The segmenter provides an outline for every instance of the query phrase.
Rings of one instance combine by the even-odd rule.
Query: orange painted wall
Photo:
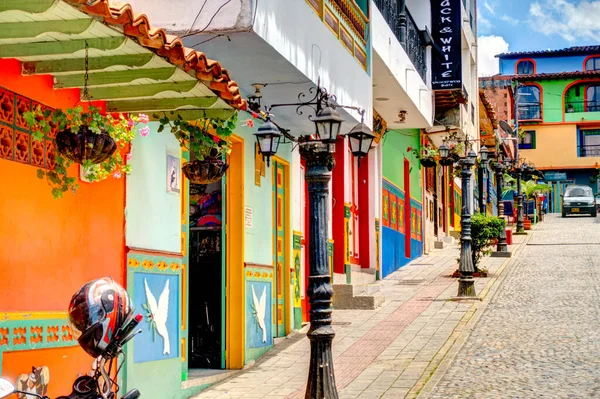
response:
[[[0,280],[7,289],[0,290],[0,311],[66,311],[71,295],[86,281],[106,275],[111,276],[123,284],[125,273],[124,230],[125,181],[110,178],[102,183],[89,184],[81,182],[81,187],[77,194],[67,193],[63,199],[54,200],[46,182],[36,178],[36,167],[0,159],[0,273]],[[13,60],[0,60],[0,85],[52,107],[73,107],[79,99],[79,90],[53,90],[51,76],[21,77],[20,72],[20,62]]]
[[[50,372],[49,376],[48,397],[54,398],[63,395],[71,394],[73,381],[80,375],[87,374],[91,369],[93,358],[86,353],[78,347],[48,349],[23,351],[15,352],[8,352],[3,354],[2,371],[2,376],[14,383],[19,375],[25,373],[30,373],[32,366],[38,367],[47,366]],[[17,399],[15,395],[10,399]]]

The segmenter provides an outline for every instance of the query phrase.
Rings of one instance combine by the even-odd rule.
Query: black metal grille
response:
[[[583,145],[578,147],[579,151],[579,157],[600,157],[600,145]]]
[[[526,104],[518,104],[518,116],[519,120],[538,120],[542,119],[541,104],[539,103],[530,103]]]
[[[584,112],[600,112],[600,101],[596,100],[591,101],[570,101],[565,103],[565,113]]]
[[[373,0],[382,14],[388,25],[407,53],[408,56],[419,74],[426,83],[427,72],[426,59],[426,51],[420,31],[409,11],[405,8],[406,23],[405,30],[406,37],[402,37],[401,15],[399,11],[397,0]]]

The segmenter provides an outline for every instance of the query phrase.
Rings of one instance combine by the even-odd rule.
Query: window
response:
[[[600,70],[600,57],[592,57],[587,60],[585,64],[585,70],[587,71],[591,71]]]
[[[521,75],[522,74],[534,74],[535,72],[535,66],[533,61],[525,60],[523,61],[519,61],[517,64],[517,74]]]
[[[587,112],[593,112],[600,111],[600,86],[588,86],[586,90],[585,104],[585,108]]]
[[[582,130],[581,133],[579,151],[579,157],[596,157],[600,156],[600,129],[593,129],[589,130]]]
[[[536,139],[536,132],[534,131],[525,131],[524,133],[524,137],[520,138],[519,143],[519,149],[535,149],[536,147],[535,143]]]
[[[527,86],[520,86],[517,91],[518,105],[518,116],[519,120],[537,120],[541,119],[541,91],[539,87],[531,85]]]

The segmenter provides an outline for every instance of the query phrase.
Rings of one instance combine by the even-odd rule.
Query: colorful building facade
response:
[[[597,193],[597,170],[600,165],[600,145],[598,129],[600,125],[600,114],[597,108],[600,92],[600,81],[597,64],[600,59],[600,46],[588,46],[554,50],[500,54],[499,58],[501,74],[512,75],[518,85],[516,89],[517,107],[517,116],[520,126],[520,156],[533,163],[537,169],[544,171],[548,183],[552,184],[553,190],[550,195],[549,208],[550,212],[560,212],[560,196],[568,184],[582,184],[591,186]]]

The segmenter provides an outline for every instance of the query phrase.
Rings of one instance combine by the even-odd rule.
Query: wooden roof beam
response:
[[[22,74],[26,75],[63,73],[68,72],[79,72],[83,73],[85,69],[85,62],[84,58],[77,58],[73,59],[52,60],[38,61],[23,62]],[[140,67],[148,63],[154,56],[152,53],[137,54],[121,55],[99,57],[90,57],[88,61],[88,71],[94,71],[104,70],[108,67],[117,66]]]
[[[106,102],[106,110],[109,112],[138,112],[161,111],[159,110],[167,111],[176,110],[183,107],[206,108],[212,107],[217,102],[218,98],[216,95],[209,97],[170,98],[145,99],[112,101]]]
[[[42,34],[47,33],[80,34],[86,31],[91,25],[94,20],[90,18],[83,19],[59,20],[23,22],[0,23],[0,39],[10,39],[31,38],[36,37]]]
[[[183,81],[179,82],[168,82],[152,84],[131,85],[123,86],[93,87],[88,89],[90,96],[96,100],[113,100],[127,98],[151,97],[160,93],[170,91],[180,93],[186,93],[202,83],[195,81]]]
[[[126,37],[122,35],[117,36],[99,37],[85,39],[80,39],[65,41],[52,41],[42,42],[2,44],[0,47],[0,58],[37,57],[41,57],[51,55],[72,54],[85,48],[86,41],[90,49],[107,50],[113,50],[118,48],[125,43]]]
[[[177,67],[168,67],[164,68],[142,68],[119,71],[93,72],[89,74],[88,83],[88,87],[95,86],[102,86],[112,84],[127,83],[132,82],[138,79],[150,79],[160,81],[170,79],[175,73]],[[54,88],[82,88],[84,85],[84,74],[78,74],[58,75],[54,77],[55,81]]]

